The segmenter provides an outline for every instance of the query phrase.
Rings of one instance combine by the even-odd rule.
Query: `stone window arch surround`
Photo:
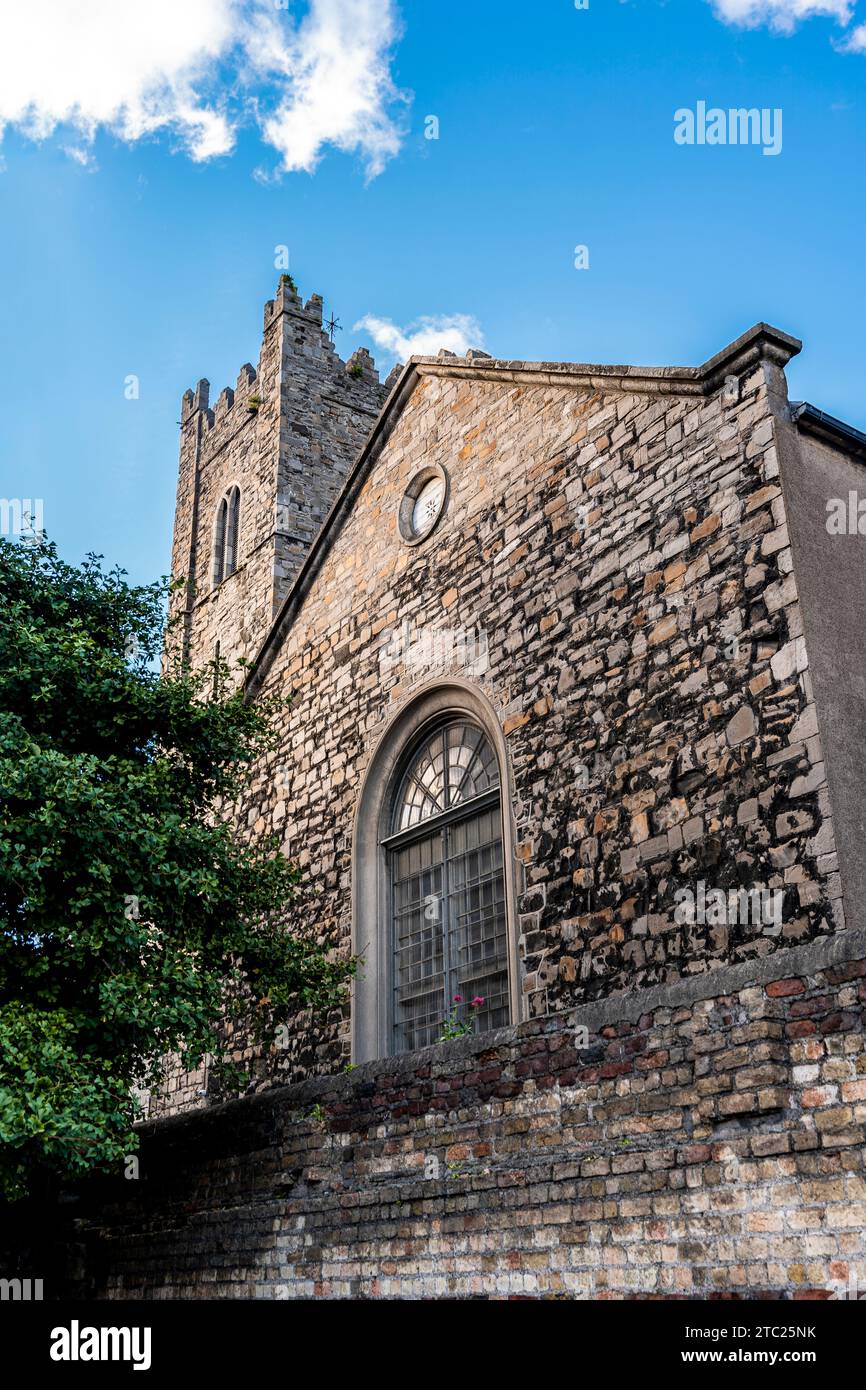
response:
[[[390,884],[387,853],[381,842],[390,830],[390,819],[397,782],[404,769],[406,755],[426,727],[449,717],[473,719],[487,736],[499,763],[511,1022],[517,1024],[522,1018],[516,911],[518,871],[514,817],[514,781],[505,737],[494,707],[479,686],[458,678],[448,678],[415,691],[394,715],[380,735],[362,780],[355,815],[352,851],[352,951],[361,961],[352,989],[351,1014],[352,1059],[355,1064],[391,1056],[391,1007],[392,965],[390,935]]]

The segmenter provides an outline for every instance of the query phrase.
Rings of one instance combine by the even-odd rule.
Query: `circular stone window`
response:
[[[398,522],[401,536],[408,544],[416,544],[428,537],[444,512],[448,497],[448,479],[444,469],[438,465],[431,465],[416,474],[406,490],[400,504]]]

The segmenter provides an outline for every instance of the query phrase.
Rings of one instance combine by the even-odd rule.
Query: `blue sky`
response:
[[[87,19],[66,33],[59,0],[47,0],[41,25],[21,24],[1,56],[0,299],[3,307],[0,496],[44,499],[44,525],[69,560],[95,549],[143,582],[169,569],[180,394],[201,375],[211,380],[213,398],[260,349],[262,305],[276,286],[275,247],[286,243],[301,293],[321,292],[344,326],[336,344],[344,357],[360,342],[370,346],[384,375],[396,359],[381,343],[474,340],[496,356],[648,364],[697,364],[760,318],[802,337],[805,351],[789,368],[790,392],[866,429],[861,325],[865,303],[866,0],[653,0],[593,0],[581,11],[571,1],[455,0],[316,0],[287,7],[258,0],[183,0],[191,31],[173,25],[169,0],[130,4],[144,30],[124,52],[110,26],[128,0],[84,0],[106,48],[88,42]],[[708,106],[782,109],[784,145],[775,158],[755,146],[679,146],[673,141],[674,113],[703,99]],[[574,269],[574,248],[588,246],[589,270]],[[139,399],[124,398],[128,375],[139,377]],[[424,138],[429,115],[439,118],[439,139]]]

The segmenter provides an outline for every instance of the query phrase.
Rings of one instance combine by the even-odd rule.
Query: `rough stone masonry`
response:
[[[828,506],[863,485],[866,437],[809,405],[789,403],[784,368],[801,344],[762,323],[696,369],[499,361],[478,353],[412,359],[382,387],[366,355],[341,362],[321,328],[321,300],[303,305],[289,281],[266,308],[262,357],[209,412],[207,382],[185,397],[174,555],[188,659],[248,657],[247,697],[290,692],[277,749],[261,759],[236,820],[243,835],[276,834],[305,877],[295,911],[336,954],[359,953],[366,962],[350,1009],[330,1017],[289,1019],[286,1044],[254,1058],[256,1094],[214,1104],[204,1075],[175,1072],[142,1131],[140,1180],[88,1183],[71,1217],[43,1237],[57,1290],[99,1297],[739,1296],[833,1298],[866,1281],[866,1170],[864,747],[866,570],[862,536],[827,529]],[[387,980],[375,790],[425,710],[466,709],[486,730],[499,758],[512,1000],[511,1026],[402,1055],[385,1056],[374,1023]],[[406,543],[400,507],[425,469],[447,479],[446,504],[428,540]],[[215,509],[230,485],[242,493],[237,571],[211,585]],[[428,643],[429,662],[382,653],[406,622],[414,633],[482,633],[485,660],[467,669],[461,644]]]

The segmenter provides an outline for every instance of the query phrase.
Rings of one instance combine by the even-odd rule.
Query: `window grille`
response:
[[[444,1022],[456,1007],[459,1019],[470,1021],[478,1032],[509,1023],[508,953],[499,774],[496,756],[480,727],[461,719],[439,727],[414,750],[400,780],[386,847],[390,862],[393,968],[393,1050],[412,1050],[440,1040]],[[470,1002],[478,997],[485,1001],[473,1009]]]

